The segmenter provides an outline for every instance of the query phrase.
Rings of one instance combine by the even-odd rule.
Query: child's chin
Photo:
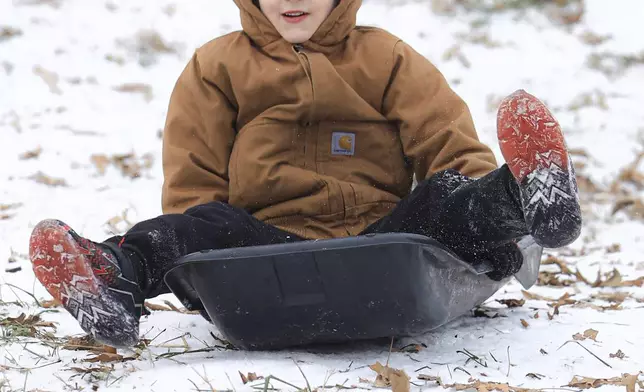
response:
[[[283,38],[288,42],[292,44],[300,44],[305,42],[310,39],[311,35],[312,34],[282,34]]]

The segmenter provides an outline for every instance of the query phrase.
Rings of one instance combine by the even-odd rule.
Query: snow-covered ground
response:
[[[97,354],[62,349],[60,338],[83,333],[73,319],[60,309],[41,309],[32,296],[42,301],[51,298],[35,280],[26,256],[29,231],[41,218],[62,218],[83,235],[98,240],[125,229],[128,224],[160,214],[160,136],[169,96],[178,75],[195,48],[218,35],[240,28],[237,8],[230,0],[113,0],[102,2],[82,0],[1,0],[0,9],[0,299],[0,391],[122,390],[177,391],[222,389],[249,390],[264,380],[243,384],[239,372],[276,377],[293,385],[272,379],[271,386],[280,389],[315,387],[374,388],[375,372],[367,366],[379,362],[407,372],[414,390],[442,387],[419,378],[419,374],[441,377],[443,384],[496,382],[524,388],[560,388],[570,384],[574,376],[596,378],[600,381],[584,379],[567,388],[600,387],[607,390],[624,386],[601,386],[607,378],[618,384],[625,374],[635,375],[644,370],[644,284],[643,229],[639,194],[644,178],[635,167],[626,170],[644,148],[644,3],[640,0],[587,0],[579,23],[561,24],[562,11],[547,4],[546,8],[502,11],[465,10],[447,1],[364,1],[358,22],[388,28],[437,64],[471,108],[482,139],[497,151],[495,132],[496,102],[519,87],[546,100],[564,127],[583,182],[586,224],[582,238],[570,247],[552,253],[574,272],[579,269],[589,284],[572,275],[556,275],[557,265],[543,265],[540,284],[528,292],[555,300],[532,296],[522,306],[509,308],[495,300],[524,298],[519,285],[513,281],[486,304],[488,318],[468,315],[427,335],[395,343],[398,348],[408,343],[420,344],[418,353],[390,351],[388,344],[363,344],[318,352],[308,350],[262,353],[224,350],[160,357],[161,353],[200,349],[218,344],[210,334],[218,332],[199,316],[158,310],[142,320],[141,331],[152,343],[134,360],[113,363],[85,362]],[[40,323],[31,331],[10,317],[42,313]],[[573,297],[561,300],[558,315],[551,305],[567,292]],[[616,268],[622,276],[595,278]],[[128,357],[137,353],[125,349],[118,354]],[[465,349],[481,359],[469,361]],[[171,295],[151,302],[175,301]]]

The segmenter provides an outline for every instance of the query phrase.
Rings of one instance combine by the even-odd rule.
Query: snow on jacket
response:
[[[293,45],[282,39],[272,25],[251,0],[234,0],[240,10],[243,30],[217,38],[198,49],[179,78],[171,97],[164,134],[163,151],[164,184],[162,201],[164,213],[181,213],[193,206],[213,201],[223,202],[246,209],[258,219],[300,236],[312,239],[356,235],[369,225],[389,213],[402,198],[409,194],[414,173],[419,181],[438,171],[453,168],[468,176],[479,177],[498,167],[492,151],[479,141],[468,107],[451,89],[443,76],[429,61],[398,38],[378,28],[356,26],[356,14],[361,4],[361,0],[342,0],[307,43]]]

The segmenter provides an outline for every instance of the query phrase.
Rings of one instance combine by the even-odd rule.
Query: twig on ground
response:
[[[600,358],[595,354],[584,346],[579,342],[577,341],[571,340],[569,341],[568,341],[563,344],[557,350],[561,349],[563,347],[569,343],[575,343],[582,347],[585,350],[592,355],[601,362],[605,365],[610,368],[612,368],[612,366]]]
[[[167,330],[167,328],[165,328],[157,334],[154,338],[149,341],[146,345],[147,346],[151,345],[157,338]]]
[[[301,388],[276,377],[271,375],[267,376],[264,382],[264,391],[268,391],[270,389],[268,388],[270,380],[275,380],[294,388],[299,391],[303,390],[303,388]],[[275,390],[275,388],[271,388],[270,390]],[[255,388],[256,390],[256,387],[252,387]]]
[[[121,375],[121,376],[117,378],[108,385],[106,386],[110,387],[120,380],[124,378],[125,375]],[[108,376],[109,378],[109,373]]]
[[[46,357],[31,350],[26,347],[26,345],[22,347],[24,350],[29,352],[30,353],[39,357],[39,362],[40,360],[41,359],[48,359],[48,357]]]
[[[227,378],[234,392],[236,392],[236,389],[228,373],[226,371],[225,373]]]
[[[193,368],[193,369],[202,380],[209,386],[211,391],[216,391],[216,389],[212,386],[211,381],[207,378],[207,374],[205,369],[205,365],[201,365],[203,366],[204,374],[203,376],[199,373]]]
[[[510,350],[510,346],[507,347],[508,366],[507,377],[509,377],[511,368]]]
[[[312,392],[312,390],[309,382],[306,376],[301,368],[295,359],[292,359],[294,363],[302,375],[305,380],[307,386],[307,390],[308,392]]]
[[[458,350],[457,353],[460,353],[465,355],[469,358],[468,359],[465,364],[466,364],[471,360],[475,361],[475,362],[484,367],[488,367],[487,362],[483,363],[479,357],[473,354],[466,349],[462,349],[464,350]]]
[[[27,381],[29,373],[29,371],[26,371],[25,376],[25,378],[23,386],[23,391],[27,392],[25,391],[27,391],[26,385],[27,387]]]
[[[25,293],[34,299],[38,307],[42,307],[41,303],[39,301],[35,296],[34,294],[27,291],[21,288],[10,283],[6,283],[4,284],[10,287],[15,288]],[[14,295],[18,298],[16,293],[14,291]]]
[[[223,345],[224,345],[226,350],[237,351],[237,348],[231,343],[218,337],[211,332],[213,331],[210,331],[210,334],[213,339]]]
[[[23,302],[18,295],[13,289],[14,285],[10,284],[5,282],[4,284],[8,286],[16,298],[17,303],[18,301],[19,306],[23,307],[27,304]]]
[[[459,370],[465,373],[470,376],[471,376],[471,373],[464,369],[465,368],[459,367],[457,367],[453,370],[455,371]]]
[[[352,366],[354,361],[352,360],[347,368],[343,370],[337,371],[340,373],[346,373],[350,371],[351,371],[351,366]]]
[[[393,349],[394,338],[392,335],[391,339],[390,348],[389,347],[388,357],[386,362],[385,367],[388,367],[390,359],[391,354]]]
[[[165,353],[158,355],[156,359],[169,359],[176,356],[195,353],[210,352],[220,350],[226,348],[219,346],[214,346],[206,348],[192,350],[188,350],[181,352],[171,352]]]
[[[176,340],[182,339],[187,335],[191,335],[189,334],[191,333],[187,332],[183,334],[174,338],[167,340],[157,345],[156,347],[161,347],[166,344],[170,342],[172,342]],[[183,347],[186,347],[185,343]]]

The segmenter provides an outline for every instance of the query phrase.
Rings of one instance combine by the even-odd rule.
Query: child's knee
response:
[[[217,201],[200,204],[189,208],[182,214],[193,216],[209,215],[216,211],[228,211],[232,208],[229,204]]]

